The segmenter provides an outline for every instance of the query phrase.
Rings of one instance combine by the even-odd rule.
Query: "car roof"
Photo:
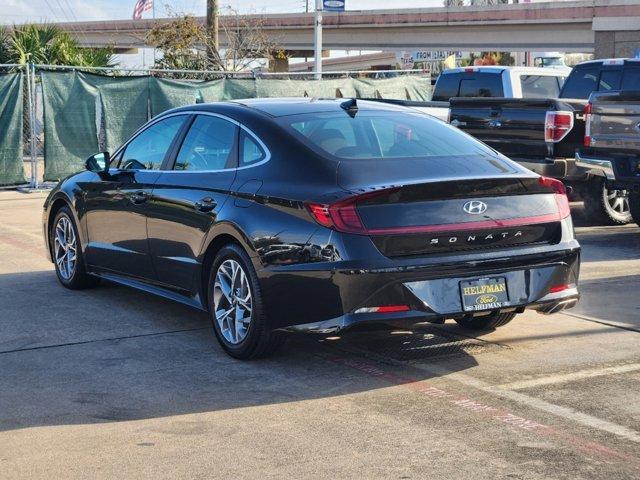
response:
[[[482,73],[501,73],[505,71],[514,71],[518,73],[557,76],[562,76],[564,70],[560,68],[515,66],[469,66],[467,67],[460,67],[446,70],[442,72],[443,75],[457,73],[462,73],[472,71]],[[565,70],[569,71],[571,70],[568,66]]]
[[[581,62],[573,68],[578,68],[584,66],[596,64],[609,65],[613,66],[614,65],[623,65],[626,63],[636,63],[640,62],[640,58],[610,58],[606,59],[598,59]]]
[[[250,108],[258,110],[274,117],[311,113],[336,112],[344,111],[341,104],[355,100],[350,98],[320,98],[298,97],[286,98],[256,98],[240,100],[235,100],[232,102]],[[356,104],[359,110],[398,111],[406,112],[406,107],[380,102],[355,99]]]

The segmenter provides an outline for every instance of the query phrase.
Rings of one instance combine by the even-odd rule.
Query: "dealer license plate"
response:
[[[490,277],[473,280],[460,282],[460,288],[463,307],[464,311],[471,311],[490,310],[502,308],[509,305],[509,300],[506,279],[503,277]]]

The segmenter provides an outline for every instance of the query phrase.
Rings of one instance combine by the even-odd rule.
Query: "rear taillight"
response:
[[[539,177],[539,184],[550,189],[554,192],[560,218],[563,219],[570,216],[570,208],[565,185],[559,180],[547,177]]]
[[[563,111],[547,111],[545,118],[545,142],[557,143],[567,136],[573,127],[574,123],[574,119],[573,112]]]
[[[584,108],[585,122],[585,130],[584,141],[583,143],[585,147],[591,147],[591,138],[590,134],[591,126],[591,122],[592,104],[588,103]]]
[[[308,202],[306,204],[307,208],[316,222],[325,227],[346,233],[363,234],[369,234],[361,220],[356,208],[357,203],[377,197],[389,195],[397,191],[396,187],[367,193],[348,198],[328,205]]]

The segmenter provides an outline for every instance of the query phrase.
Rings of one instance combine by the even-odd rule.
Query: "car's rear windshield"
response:
[[[280,118],[285,127],[314,149],[323,153],[342,159],[370,159],[432,157],[471,155],[495,155],[493,150],[452,126],[425,114],[409,112],[383,112],[371,110],[358,112],[353,118],[345,112],[294,115]]]

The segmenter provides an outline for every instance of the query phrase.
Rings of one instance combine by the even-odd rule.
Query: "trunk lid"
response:
[[[476,249],[512,247],[518,245],[558,242],[560,233],[560,217],[556,194],[548,188],[541,185],[537,176],[500,158],[485,158],[479,162],[466,162],[466,176],[460,172],[461,160],[450,156],[445,163],[428,161],[410,162],[387,161],[382,163],[396,163],[396,168],[381,168],[381,164],[367,170],[360,161],[343,162],[338,169],[338,178],[341,185],[355,195],[355,208],[367,234],[382,253],[390,257],[418,255]],[[364,185],[379,187],[364,189]]]

